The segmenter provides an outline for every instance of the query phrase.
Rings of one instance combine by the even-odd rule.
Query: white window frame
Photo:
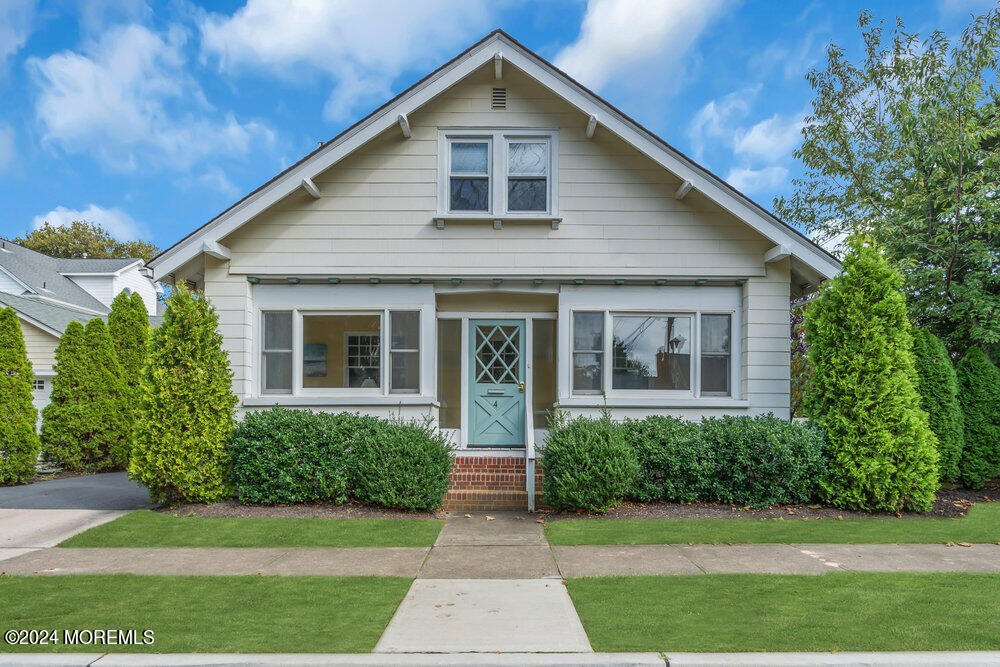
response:
[[[387,327],[389,339],[389,345],[388,374],[390,385],[389,389],[392,394],[412,394],[419,393],[419,381],[422,361],[420,351],[422,340],[420,328],[420,320],[418,319],[417,337],[417,348],[396,348],[392,346],[392,317],[391,312],[401,313],[406,312],[414,312],[418,314],[418,318],[422,316],[420,309],[412,309],[408,310],[404,309],[395,308],[389,313]],[[395,354],[417,354],[418,369],[417,373],[418,379],[418,388],[396,388],[392,386],[392,365]],[[435,358],[437,353],[436,340],[434,343],[434,352]]]
[[[703,310],[698,312],[698,341],[697,380],[699,388],[699,395],[708,398],[730,398],[735,396],[736,386],[739,376],[739,369],[733,368],[734,362],[737,358],[736,349],[738,341],[736,337],[735,326],[736,319],[732,311]],[[729,348],[728,358],[730,367],[729,378],[729,391],[725,393],[711,391],[707,392],[701,390],[702,367],[701,367],[703,354],[701,348],[701,317],[719,315],[729,316],[730,329]]]
[[[488,215],[494,210],[493,197],[495,177],[496,172],[494,167],[495,159],[494,140],[492,135],[449,136],[446,144],[445,159],[448,164],[444,178],[446,189],[446,200],[444,206],[448,212],[457,215]],[[451,165],[452,143],[487,143],[487,171],[486,175],[487,187],[487,211],[467,210],[451,210],[451,181],[452,177],[467,178],[481,178],[481,174],[453,173]]]
[[[46,388],[46,378],[33,378],[33,387],[32,391],[44,391]]]
[[[605,386],[609,391],[609,395],[633,396],[647,398],[663,397],[676,398],[693,398],[696,394],[696,376],[700,377],[700,344],[696,345],[694,338],[698,335],[700,343],[700,320],[698,311],[623,310],[605,311],[605,337],[612,340],[605,340],[605,353],[609,361],[604,376]],[[614,345],[613,324],[615,317],[646,317],[665,318],[670,317],[690,319],[690,354],[692,358],[689,369],[689,390],[676,390],[614,389],[613,384]],[[693,359],[697,350],[699,358]]]
[[[355,336],[380,336],[380,331],[344,331],[344,350],[343,354],[344,364],[344,384],[348,386],[350,374],[350,337]],[[381,370],[382,361],[381,354],[381,338],[379,338],[379,374],[380,380],[382,375]],[[354,389],[361,389],[359,388],[351,388]]]
[[[295,342],[296,330],[294,309],[288,308],[266,308],[260,310],[258,314],[260,348],[257,353],[257,385],[260,389],[259,393],[264,396],[289,396],[295,393]],[[266,365],[263,357],[268,353],[278,353],[283,354],[290,353],[291,361],[291,387],[287,390],[268,390],[264,389],[265,371]],[[291,317],[291,341],[292,347],[288,349],[268,349],[264,348],[265,336],[265,317],[266,313],[289,313]]]
[[[570,310],[569,321],[570,332],[569,337],[570,342],[569,357],[570,389],[572,395],[581,396],[603,396],[608,388],[606,369],[608,365],[606,354],[607,344],[607,313],[597,308],[577,308]],[[577,350],[574,344],[575,338],[575,315],[577,313],[592,313],[604,315],[601,350]],[[601,358],[601,388],[594,390],[578,390],[574,387],[575,367],[575,357],[578,353],[585,354],[599,353]]]
[[[439,176],[438,215],[464,219],[493,219],[500,218],[510,220],[522,219],[529,220],[543,218],[558,217],[558,129],[501,128],[491,129],[447,128],[439,131],[438,164]],[[545,141],[548,146],[547,192],[546,197],[547,207],[546,211],[507,211],[508,148],[509,142],[526,141]],[[451,148],[453,142],[470,142],[479,139],[489,143],[489,175],[488,179],[489,201],[488,211],[452,211],[450,207]]]

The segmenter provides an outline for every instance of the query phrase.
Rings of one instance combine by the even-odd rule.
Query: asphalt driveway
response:
[[[135,509],[150,507],[148,493],[145,488],[129,480],[124,472],[99,474],[61,479],[14,487],[0,487],[0,560],[14,557],[35,549],[54,546],[73,535],[116,518]]]

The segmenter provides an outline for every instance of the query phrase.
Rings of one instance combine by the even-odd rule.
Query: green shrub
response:
[[[688,502],[703,497],[710,476],[714,470],[710,454],[701,441],[698,423],[667,416],[651,416],[641,420],[628,420],[622,426],[626,441],[635,452],[638,463],[638,472],[633,490],[629,495],[636,500],[644,502],[663,500],[673,502]]]
[[[218,318],[208,300],[180,286],[175,288],[167,304],[162,323],[152,334],[148,360],[143,373],[143,392],[136,423],[132,459],[129,469],[130,476],[149,488],[152,499],[159,502],[189,501],[196,502],[213,502],[231,497],[229,441],[237,399],[232,390],[232,376],[227,355],[222,348],[222,336],[217,332]]]
[[[603,512],[627,498],[634,486],[639,470],[639,464],[636,453],[626,440],[623,427],[606,415],[598,419],[580,417],[567,421],[560,416],[549,431],[542,452],[542,466],[544,470],[544,497],[547,504],[555,508],[582,509]]]
[[[959,363],[957,371],[960,401],[964,418],[964,439],[965,445],[959,467],[961,482],[973,488],[982,488],[985,482],[1000,473],[1000,371],[979,348],[971,348]]]
[[[347,497],[348,469],[347,449],[356,431],[357,417],[346,413],[334,414],[276,408],[266,411],[249,413],[234,429],[230,444],[232,459],[232,479],[239,502],[250,504],[284,504],[318,502],[342,503]]]
[[[440,432],[429,424],[407,423],[400,420],[382,420],[367,416],[355,416],[349,427],[353,432],[350,443],[351,480],[348,492],[359,501],[406,510],[433,510],[440,507],[449,486],[454,454],[450,444]]]
[[[57,464],[68,470],[83,471],[100,458],[100,453],[90,434],[96,429],[95,416],[91,410],[84,391],[89,363],[84,325],[73,320],[66,327],[55,350],[55,375],[52,381],[49,402],[42,410],[43,419],[41,437],[44,459]]]
[[[33,373],[31,364],[28,358],[20,324],[14,309],[2,308],[0,312],[0,485],[23,483],[35,474],[40,445],[36,430],[37,412],[32,401]]]
[[[108,330],[114,345],[115,353],[120,367],[124,393],[123,402],[130,433],[133,429],[141,393],[141,385],[143,369],[147,358],[150,326],[147,309],[141,295],[137,293],[128,294],[123,291],[116,296],[112,303],[111,311],[108,317]]]
[[[806,335],[811,369],[805,410],[814,422],[826,432],[829,444],[828,473],[821,486],[821,497],[831,504],[853,509],[896,511],[902,509],[929,511],[939,484],[936,442],[916,390],[916,374],[912,353],[911,325],[908,321],[900,271],[889,263],[881,251],[864,238],[851,238],[841,274],[834,278],[806,310]]]
[[[956,372],[943,342],[927,329],[916,329],[913,338],[913,349],[922,409],[928,414],[929,426],[937,438],[937,447],[939,454],[939,466],[941,478],[950,481],[959,479],[959,463],[964,445],[962,409],[959,402]]]
[[[87,371],[80,388],[92,417],[93,429],[90,434],[91,446],[97,453],[97,458],[89,467],[93,470],[123,470],[128,464],[131,445],[133,417],[128,408],[128,399],[113,344],[106,325],[101,318],[93,318],[86,323],[84,337],[87,353]]]
[[[821,430],[811,425],[793,423],[769,415],[757,417],[733,416],[705,419],[700,426],[701,444],[710,460],[711,469],[707,473],[707,486],[703,492],[703,499],[756,507],[805,502],[813,498],[826,471],[824,452],[824,438]]]

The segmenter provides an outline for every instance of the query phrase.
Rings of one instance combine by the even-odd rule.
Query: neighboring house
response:
[[[607,407],[616,418],[669,414],[695,419],[710,415],[770,413],[789,418],[789,303],[840,270],[835,258],[507,35],[496,31],[244,198],[150,262],[158,281],[194,283],[215,304],[234,376],[241,412],[275,405],[414,417],[429,414],[454,439],[460,457],[448,506],[522,506],[532,500],[535,445],[543,440],[550,413],[557,407],[572,415],[597,415]]]
[[[105,317],[115,296],[125,290],[140,293],[151,316],[156,315],[158,286],[153,283],[150,271],[140,259],[66,259],[50,257],[0,238],[0,307],[12,307],[17,313],[35,376],[34,402],[39,411],[48,403],[56,347],[60,336],[71,321],[85,323],[95,317]]]

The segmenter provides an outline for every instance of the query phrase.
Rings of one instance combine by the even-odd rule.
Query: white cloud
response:
[[[772,190],[779,187],[787,182],[789,171],[783,167],[775,165],[758,169],[743,167],[732,168],[726,178],[727,182],[739,191],[746,193],[758,192],[764,190]]]
[[[676,79],[681,68],[680,61],[707,26],[727,4],[725,0],[589,0],[578,39],[563,49],[555,58],[555,64],[572,76],[592,88],[601,89],[618,74],[628,69],[630,76],[636,75],[635,67],[655,63],[668,66],[669,70],[657,68],[656,74],[660,79],[671,78]]]
[[[709,141],[721,141],[727,145],[732,145],[736,125],[749,113],[750,103],[762,88],[759,84],[730,93],[721,99],[708,102],[695,114],[688,131],[695,159],[699,161],[703,160],[705,147]]]
[[[0,171],[4,170],[14,162],[15,152],[15,141],[13,128],[7,125],[0,123]]]
[[[734,152],[739,155],[756,157],[769,162],[774,162],[784,158],[794,150],[800,143],[805,114],[804,112],[790,117],[783,117],[777,114],[752,126],[749,130],[738,130],[735,137]]]
[[[103,208],[91,203],[86,209],[82,210],[69,209],[62,206],[58,206],[50,212],[34,217],[32,224],[34,229],[38,229],[46,222],[56,226],[65,226],[74,221],[84,221],[96,224],[104,228],[116,238],[123,241],[135,240],[148,235],[148,230],[120,208]]]
[[[31,58],[27,63],[39,91],[35,112],[46,142],[71,153],[90,154],[113,169],[127,171],[139,168],[160,167],[184,170],[207,158],[248,154],[252,144],[270,145],[275,137],[270,129],[258,122],[241,123],[231,113],[223,116],[211,108],[197,82],[185,73],[183,48],[187,35],[176,26],[162,35],[139,25],[126,25],[104,32],[99,41],[89,42],[81,52],[64,51],[45,58]]]
[[[198,177],[198,183],[211,189],[216,190],[227,196],[234,198],[240,194],[240,189],[231,181],[223,170],[217,167],[211,167]]]
[[[23,47],[32,31],[34,26],[36,0],[4,0],[0,5],[0,65],[3,65],[7,58],[16,53]]]
[[[205,55],[217,59],[221,70],[230,72],[265,69],[278,76],[289,79],[300,79],[304,73],[321,73],[333,82],[333,89],[325,107],[325,115],[332,120],[345,120],[359,109],[364,109],[391,96],[391,84],[402,72],[433,67],[488,30],[496,3],[485,0],[390,0],[359,2],[352,0],[248,0],[247,4],[232,15],[208,14],[201,17],[202,48]]]

